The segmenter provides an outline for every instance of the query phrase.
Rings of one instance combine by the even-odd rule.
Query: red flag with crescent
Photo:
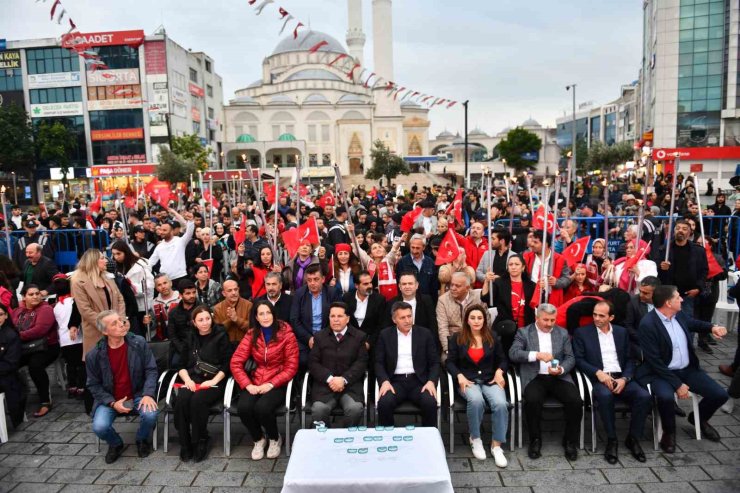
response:
[[[533,228],[541,230],[545,229],[545,205],[540,205],[535,214],[533,218]],[[557,232],[557,223],[553,214],[548,212],[547,219],[547,230],[548,234],[553,232],[554,228]]]
[[[290,257],[294,257],[297,253],[298,249],[302,244],[307,243],[314,245],[319,244],[318,230],[316,221],[314,217],[312,217],[303,224],[295,228],[292,228],[284,232],[281,237],[285,246],[289,253]]]
[[[711,279],[719,274],[724,270],[717,261],[711,249],[710,243],[708,241],[705,245],[705,249],[708,265],[708,270],[707,279]]]
[[[449,228],[439,247],[435,263],[436,266],[444,265],[453,261],[460,255],[459,247],[453,228]]]
[[[561,255],[567,263],[570,268],[573,269],[575,265],[581,261],[588,247],[591,237],[589,236],[585,236],[578,239],[568,247],[564,249]]]
[[[459,188],[456,193],[455,197],[452,203],[445,212],[448,216],[451,212],[453,216],[458,225],[463,224],[462,211],[463,196],[463,192],[462,188]]]

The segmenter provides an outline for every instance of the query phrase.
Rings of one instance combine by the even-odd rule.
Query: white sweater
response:
[[[192,237],[195,227],[193,221],[188,221],[185,232],[182,237],[174,237],[169,241],[161,241],[155,248],[149,260],[151,266],[155,265],[160,261],[160,272],[168,275],[170,279],[178,279],[187,276],[187,268],[185,254],[186,247]]]

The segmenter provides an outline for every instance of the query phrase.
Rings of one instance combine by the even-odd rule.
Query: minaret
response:
[[[362,0],[348,0],[348,30],[346,36],[346,41],[349,48],[349,53],[353,58],[357,59],[359,63],[364,65],[364,47],[366,39],[363,29],[362,14]]]
[[[392,0],[373,0],[373,37],[374,59],[374,71],[385,80],[384,85],[389,81],[394,81],[392,12]],[[381,117],[386,116],[401,116],[399,103],[391,97],[387,97],[380,91],[376,91],[376,115]]]

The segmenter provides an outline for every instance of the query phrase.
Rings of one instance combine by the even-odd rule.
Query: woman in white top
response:
[[[333,277],[330,282],[330,286],[334,287],[336,293],[340,297],[347,293],[355,290],[355,280],[361,269],[359,259],[351,252],[352,248],[349,244],[343,243],[334,244],[334,254],[331,261],[330,272],[333,272]]]
[[[639,282],[649,276],[658,276],[656,263],[651,260],[648,260],[647,257],[650,251],[650,245],[643,240],[639,241],[636,239],[627,243],[625,248],[626,256],[614,261],[614,278],[618,287],[630,294],[636,294],[639,290]],[[636,255],[640,260],[635,260]]]
[[[369,247],[370,255],[361,249],[359,251],[352,245],[354,253],[360,258],[363,267],[370,273],[373,278],[373,286],[378,288],[379,293],[385,297],[386,301],[390,301],[398,295],[397,281],[395,277],[395,267],[397,262],[400,258],[400,243],[408,239],[408,233],[404,233],[402,237],[394,240],[391,250],[387,252],[385,247],[381,243],[375,242]],[[347,229],[350,233],[354,233],[354,225],[348,224]]]
[[[83,396],[86,385],[86,373],[85,364],[82,358],[83,354],[81,323],[81,316],[70,293],[70,282],[66,274],[59,273],[54,276],[52,280],[57,298],[53,311],[57,324],[61,354],[66,364],[67,384],[68,396],[74,398],[79,398]]]
[[[112,256],[116,264],[116,271],[122,274],[129,280],[135,294],[137,303],[138,321],[138,325],[143,331],[147,324],[148,320],[146,312],[147,308],[151,309],[155,292],[154,278],[149,263],[147,259],[141,258],[134,252],[131,249],[127,243],[123,241],[116,241],[111,247]]]

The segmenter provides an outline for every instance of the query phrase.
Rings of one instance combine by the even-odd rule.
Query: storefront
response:
[[[135,196],[137,190],[142,190],[144,186],[156,176],[158,164],[133,164],[131,165],[109,165],[93,166],[91,169],[91,178],[94,183],[94,189],[96,194],[102,191],[104,200],[108,200],[111,197],[128,195]]]
[[[679,172],[686,176],[693,172],[700,178],[702,190],[706,188],[705,182],[711,178],[714,182],[714,188],[731,189],[729,181],[736,174],[736,169],[740,163],[740,146],[728,146],[724,147],[667,148],[659,148],[653,149],[652,157],[658,166],[658,170],[664,169],[669,172],[674,169],[676,152],[680,157]]]
[[[68,169],[67,180],[68,187],[65,193],[63,185],[63,175],[60,168],[41,168],[36,170],[36,181],[38,197],[40,202],[49,203],[65,198],[69,199],[81,196],[86,196],[91,193],[91,189],[88,168],[75,168],[71,167]]]

